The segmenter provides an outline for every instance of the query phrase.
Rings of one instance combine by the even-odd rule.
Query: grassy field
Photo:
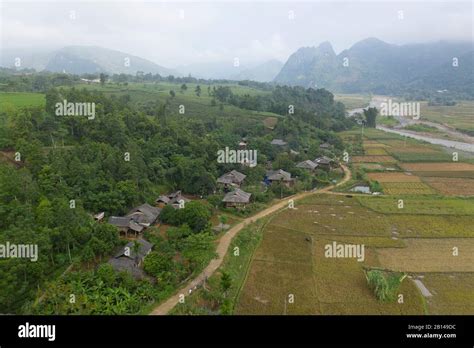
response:
[[[369,104],[371,97],[370,95],[354,94],[335,94],[334,97],[336,101],[340,101],[341,102],[346,106],[346,110],[349,110],[359,108],[363,108],[367,106]]]
[[[474,125],[473,121],[474,115],[474,101],[460,101],[454,106],[428,106],[426,102],[421,102],[421,118],[424,119],[446,125],[464,132],[474,135]]]
[[[36,106],[45,106],[45,95],[40,93],[34,93],[12,92],[0,92],[0,110],[7,107],[12,106],[19,108],[23,107]]]
[[[355,201],[347,202],[338,198],[319,195],[305,201],[311,203],[321,197],[320,205],[298,204],[299,210],[295,211],[286,210],[274,219],[265,229],[262,241],[255,253],[247,279],[235,311],[236,314],[423,314],[423,302],[418,291],[411,282],[405,280],[399,290],[404,296],[405,300],[404,304],[394,303],[382,303],[377,301],[367,284],[363,269],[363,265],[378,265],[374,248],[403,247],[402,242],[390,239],[388,232],[382,236],[375,232],[369,237],[360,230],[352,235],[326,235],[327,231],[322,227],[304,229],[305,223],[291,229],[281,226],[282,222],[289,219],[295,222],[307,215],[313,216],[315,207],[330,217],[333,211],[344,209],[356,210],[361,207]],[[327,259],[324,254],[325,246],[334,241],[345,243],[362,243],[367,246],[365,260],[361,263],[354,259]],[[289,296],[294,296],[294,303],[289,302]],[[365,210],[363,214],[371,214]]]

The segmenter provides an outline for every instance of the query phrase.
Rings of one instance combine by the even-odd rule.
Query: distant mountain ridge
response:
[[[74,74],[98,73],[119,74],[135,74],[139,71],[146,73],[159,74],[163,76],[173,75],[178,76],[182,74],[174,70],[166,68],[148,60],[129,54],[115,50],[105,48],[96,46],[69,46],[46,53],[42,52],[37,54],[30,52],[27,60],[23,62],[21,68],[33,68],[39,71],[64,72]],[[14,57],[20,57],[24,56],[24,50],[10,50],[2,55],[1,64],[6,67],[10,67],[14,66]]]
[[[466,88],[474,88],[473,59],[474,46],[472,42],[459,42],[443,41],[432,43],[403,45],[399,46],[387,43],[375,38],[369,38],[356,43],[350,48],[336,54],[329,42],[324,42],[317,47],[302,47],[292,54],[274,80],[276,83],[309,87],[326,88],[335,92],[352,93],[369,92],[383,94],[392,93],[403,88],[420,88],[458,90],[466,92]],[[459,66],[453,66],[453,58],[457,58]]]

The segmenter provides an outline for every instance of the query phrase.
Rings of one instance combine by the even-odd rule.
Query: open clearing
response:
[[[0,110],[11,105],[17,107],[42,106],[46,105],[45,104],[45,95],[40,93],[8,92],[0,92]]]

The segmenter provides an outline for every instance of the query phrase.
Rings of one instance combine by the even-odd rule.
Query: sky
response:
[[[473,40],[473,11],[471,2],[439,1],[390,2],[386,1],[312,1],[298,2],[276,1],[212,1],[204,2],[168,1],[164,2],[152,1],[70,1],[36,2],[1,0],[1,45],[3,49],[14,48],[42,49],[59,48],[71,45],[89,45],[106,47],[148,59],[163,66],[173,68],[184,65],[230,61],[237,57],[241,63],[254,63],[276,58],[283,62],[297,49],[304,46],[316,46],[324,41],[329,41],[337,53],[368,37],[376,37],[389,43],[398,44],[429,42],[441,40]]]

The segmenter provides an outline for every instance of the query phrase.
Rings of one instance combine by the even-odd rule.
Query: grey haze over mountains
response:
[[[58,50],[48,51],[45,50],[41,51],[9,50],[2,53],[1,66],[10,67],[14,66],[15,58],[18,57],[22,58],[21,68],[32,68],[38,71],[64,72],[72,74],[100,73],[119,74],[135,74],[139,71],[147,73],[159,74],[163,76],[174,75],[181,75],[175,70],[166,68],[148,60],[133,55],[118,51],[96,46],[68,46]]]
[[[336,54],[329,42],[324,42],[317,47],[302,47],[292,54],[274,81],[279,84],[296,85],[323,88],[338,92],[349,93],[370,92],[382,94],[387,94],[395,92],[403,88],[419,88],[442,89],[465,91],[474,89],[474,79],[473,42],[442,41],[434,43],[413,44],[405,45],[393,45],[374,38],[369,38],[358,42],[348,49]],[[452,66],[456,59],[459,66]]]

